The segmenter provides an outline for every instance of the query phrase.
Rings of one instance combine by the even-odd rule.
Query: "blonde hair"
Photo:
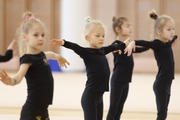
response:
[[[153,27],[153,33],[154,39],[160,38],[160,36],[157,31],[160,30],[158,31],[162,32],[164,27],[168,21],[172,21],[174,24],[174,21],[171,17],[167,15],[163,15],[159,16],[157,15],[155,10],[153,10],[149,12],[149,14],[150,18],[155,20]]]
[[[24,55],[26,53],[27,49],[26,43],[24,42],[22,38],[22,34],[28,34],[29,30],[33,27],[34,23],[40,24],[41,25],[45,28],[44,24],[38,19],[34,17],[34,15],[30,12],[25,12],[23,15],[23,19],[24,19],[20,26],[19,30],[18,31],[19,39],[18,37],[19,48],[20,56]]]
[[[112,27],[115,34],[118,35],[118,33],[116,31],[116,27],[119,27],[122,31],[122,28],[121,27],[124,22],[124,21],[128,21],[129,20],[125,17],[121,17],[115,18],[117,17],[113,16],[112,19],[113,22]]]
[[[85,19],[86,23],[86,24],[84,28],[83,39],[85,39],[85,36],[90,35],[93,30],[99,27],[103,27],[101,28],[105,29],[105,27],[100,21],[96,21],[89,17],[88,17]]]

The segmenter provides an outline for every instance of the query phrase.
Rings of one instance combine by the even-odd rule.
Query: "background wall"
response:
[[[91,0],[75,2],[73,5],[71,1],[62,2],[65,0],[9,0],[0,0],[0,53],[3,54],[12,39],[16,38],[16,31],[20,24],[22,20],[22,16],[25,11],[30,11],[34,13],[36,17],[40,18],[45,24],[47,28],[48,32],[47,37],[47,43],[50,39],[55,38],[70,38],[72,41],[84,46],[86,44],[81,38],[81,34],[83,30],[84,22],[84,17],[90,16],[94,19],[99,20],[105,25],[107,29],[106,40],[105,45],[111,44],[113,41],[115,36],[112,30],[112,16],[124,16],[130,19],[132,23],[133,27],[133,34],[131,38],[132,40],[137,39],[143,39],[150,40],[151,33],[151,29],[153,22],[148,16],[148,11],[155,9],[159,15],[163,14],[167,14],[171,16],[176,21],[176,26],[180,26],[180,16],[178,12],[180,8],[179,9],[180,4],[179,0],[120,0],[112,0],[111,2],[102,0]],[[156,62],[154,59],[152,51],[151,50],[144,53],[138,54],[134,54],[135,59],[135,63],[134,72],[139,72],[144,73],[157,71]],[[180,49],[180,44],[176,45],[178,46],[173,47],[176,66],[175,70],[178,74],[180,71],[180,56],[178,56],[178,52]],[[64,55],[69,54],[69,56],[74,55],[74,53],[69,51],[66,53],[60,48],[56,47],[52,47],[48,44],[45,44],[44,50],[51,50],[60,53]],[[84,71],[84,65],[82,61],[78,57],[74,57],[68,61],[72,63],[76,58],[80,67],[74,66],[75,69],[71,68],[68,70],[73,71]],[[111,70],[113,67],[113,59],[112,54],[107,55]],[[5,67],[0,62],[0,69],[5,69],[12,70]],[[176,27],[175,30],[177,35],[179,34],[180,28]],[[18,58],[18,53],[16,50],[15,56],[17,56],[16,59]],[[7,64],[13,64],[12,60],[11,62]],[[67,26],[63,26],[64,23]],[[18,65],[18,62],[14,63]],[[14,67],[17,69],[17,66]],[[81,68],[80,70],[77,68]]]

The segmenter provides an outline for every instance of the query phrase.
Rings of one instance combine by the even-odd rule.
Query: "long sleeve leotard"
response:
[[[92,92],[101,92],[108,91],[109,89],[109,83],[110,71],[107,59],[105,55],[115,50],[122,49],[124,49],[125,45],[124,43],[117,45],[111,45],[104,47],[103,47],[99,49],[91,48],[87,48],[79,46],[78,44],[66,41],[65,42],[64,47],[71,49],[82,58],[86,67],[87,76],[86,87],[85,89]]]

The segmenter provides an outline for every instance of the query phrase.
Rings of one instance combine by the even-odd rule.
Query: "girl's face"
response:
[[[121,30],[117,33],[123,36],[130,36],[132,33],[132,27],[130,22],[128,21],[124,21],[122,25],[121,26]]]
[[[173,37],[175,33],[174,29],[174,25],[173,22],[169,20],[170,21],[167,21],[162,31],[162,38],[166,41],[172,40]]]
[[[34,23],[32,28],[30,30],[29,28],[28,34],[25,35],[25,39],[24,40],[26,41],[27,47],[27,52],[33,53],[37,53],[40,52],[44,44],[45,38],[44,40],[45,35],[45,31],[43,26],[37,23]]]
[[[96,28],[89,34],[91,35],[87,35],[86,38],[86,39],[89,43],[89,47],[92,48],[101,48],[104,42],[105,32],[104,28],[100,26]]]

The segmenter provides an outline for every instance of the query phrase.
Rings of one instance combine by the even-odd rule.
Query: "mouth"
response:
[[[44,44],[42,43],[37,44],[40,45],[40,46]]]

